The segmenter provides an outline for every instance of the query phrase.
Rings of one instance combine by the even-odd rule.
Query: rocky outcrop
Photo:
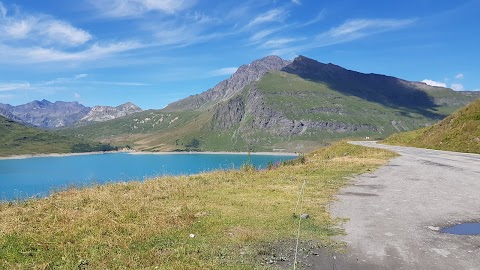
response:
[[[276,136],[285,136],[300,135],[306,132],[329,131],[339,133],[362,131],[370,131],[377,132],[379,127],[372,125],[359,123],[355,124],[336,122],[305,120],[293,120],[288,118],[280,111],[272,108],[270,103],[266,102],[262,93],[253,86],[248,93],[246,102],[244,102],[242,97],[238,96],[216,106],[212,120],[212,128],[223,130],[239,126],[241,136],[247,141],[249,141],[248,135],[254,131],[258,131]],[[317,108],[319,112],[341,113],[341,110],[336,108]],[[243,121],[246,115],[252,116],[250,121]]]
[[[140,108],[129,102],[116,107],[102,106],[98,106],[91,108],[75,102],[69,102],[57,101],[53,103],[47,100],[35,101],[25,104],[16,106],[12,106],[8,104],[0,104],[0,115],[17,122],[28,125],[37,127],[50,129],[66,127],[75,125],[81,122],[85,123],[92,122],[104,121],[122,117],[135,112],[141,111]]]
[[[282,136],[299,135],[309,131],[331,131],[339,133],[361,131],[378,131],[377,127],[373,125],[359,123],[355,124],[336,122],[305,120],[292,120],[283,115],[281,111],[273,109],[264,99],[263,95],[254,86],[250,91],[248,98],[246,112],[253,116],[253,121],[248,125],[241,126],[243,130],[255,129],[267,132],[273,135]],[[333,109],[328,112],[341,112]]]
[[[245,112],[245,105],[241,97],[237,96],[237,97],[231,99],[227,102],[217,105],[215,112],[212,119],[213,129],[229,129],[235,126],[241,122],[244,116]]]
[[[22,124],[27,124],[25,123],[24,123],[22,119],[18,117],[11,113],[8,109],[12,107],[11,105],[5,104],[0,104],[0,116],[2,116],[8,119]]]
[[[284,60],[277,56],[267,56],[267,57],[254,61],[250,64],[240,66],[236,72],[228,79],[221,82],[214,87],[200,94],[191,96],[168,105],[165,109],[167,111],[179,111],[203,109],[209,108],[217,103],[232,97],[239,93],[246,86],[258,80],[265,74],[270,71],[278,71],[290,64],[291,61]]]
[[[143,111],[142,109],[130,102],[125,103],[116,107],[106,106],[96,106],[92,108],[87,115],[83,117],[80,121],[81,123],[96,122],[101,122],[115,119],[117,118],[126,116],[130,114]]]

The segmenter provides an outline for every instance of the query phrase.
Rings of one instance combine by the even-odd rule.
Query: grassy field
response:
[[[480,99],[454,113],[442,121],[430,127],[403,133],[394,134],[382,142],[389,144],[409,146],[442,150],[475,153],[480,153]]]
[[[41,129],[25,126],[0,116],[0,156],[22,155],[54,153],[90,152],[95,151],[110,151],[116,149],[108,145],[73,137],[74,136],[61,135]]]
[[[47,198],[20,202],[5,202],[0,204],[0,269],[254,269],[272,268],[268,263],[284,256],[290,261],[297,231],[299,208],[297,204],[302,184],[306,182],[303,203],[303,213],[308,213],[311,217],[302,221],[301,241],[320,245],[335,246],[331,236],[341,233],[335,226],[341,221],[331,219],[326,208],[341,187],[347,184],[350,176],[370,171],[383,164],[395,154],[384,150],[360,147],[342,142],[331,147],[318,150],[286,164],[274,164],[269,170],[257,171],[246,165],[239,171],[221,171],[190,176],[163,177],[146,181],[110,184],[81,189],[72,189],[55,194]]]

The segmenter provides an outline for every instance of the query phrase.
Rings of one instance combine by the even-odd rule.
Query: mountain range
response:
[[[104,106],[87,107],[77,102],[71,102],[57,101],[53,103],[47,100],[40,101],[36,100],[26,104],[15,106],[0,103],[0,115],[8,119],[31,126],[50,129],[86,124],[94,122],[100,122],[114,119],[128,115],[133,113],[143,111],[139,107],[129,102],[116,107]]]
[[[303,152],[342,138],[357,138],[361,137],[384,138],[393,133],[411,130],[432,125],[458,109],[480,97],[480,92],[454,91],[448,88],[436,87],[379,74],[367,74],[349,70],[333,64],[325,64],[301,55],[290,62],[275,56],[269,56],[240,67],[231,77],[205,92],[177,101],[160,110],[152,110],[135,113],[118,119],[62,130],[62,133],[114,144],[127,144],[138,150],[157,151],[192,150],[269,151],[280,149]]]

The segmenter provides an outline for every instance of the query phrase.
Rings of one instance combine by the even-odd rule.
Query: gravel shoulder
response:
[[[385,148],[398,153],[402,156],[392,159],[389,163],[373,173],[361,175],[352,180],[352,184],[342,190],[337,196],[338,200],[331,205],[330,214],[335,217],[349,219],[344,225],[347,235],[338,238],[347,244],[347,254],[328,254],[324,252],[319,256],[311,256],[307,263],[311,269],[455,269],[480,269],[480,235],[470,236],[451,235],[437,231],[441,228],[464,222],[480,222],[480,155],[404,147],[381,145],[374,142],[350,142],[364,146]]]

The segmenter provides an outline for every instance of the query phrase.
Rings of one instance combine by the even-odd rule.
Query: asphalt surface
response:
[[[338,239],[347,243],[347,254],[335,254],[322,251],[316,256],[311,256],[306,262],[310,269],[430,269],[480,270],[480,235],[466,236],[441,233],[439,229],[465,222],[480,222],[480,155],[413,148],[381,145],[374,142],[350,142],[359,145],[384,148],[397,152],[402,156],[392,159],[389,163],[373,173],[361,175],[355,178],[352,183],[338,194],[338,201],[331,205],[330,212],[334,217],[350,219],[344,225],[347,234]]]

